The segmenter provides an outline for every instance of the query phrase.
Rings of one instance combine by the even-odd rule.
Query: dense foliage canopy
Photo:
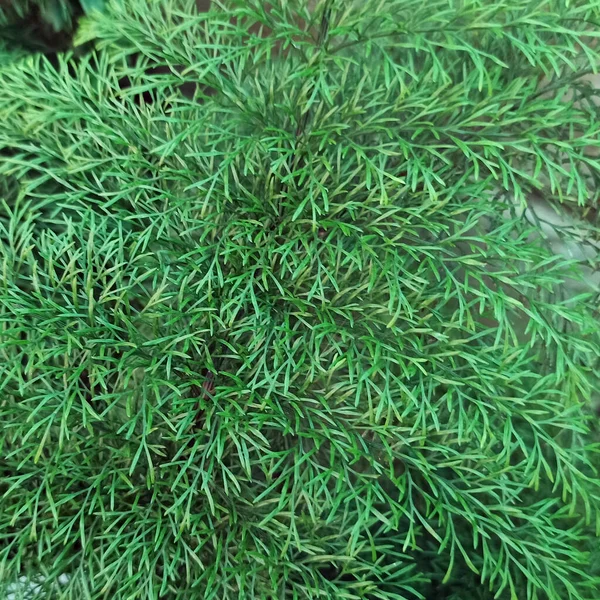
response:
[[[0,65],[0,579],[5,586],[26,574],[48,598],[272,600],[596,599],[598,575],[591,559],[600,499],[589,417],[599,346],[596,306],[592,296],[562,297],[561,282],[579,277],[578,265],[552,255],[521,210],[533,192],[564,206],[595,205],[599,193],[600,99],[586,77],[598,67],[599,6],[594,0],[249,0],[217,4],[206,14],[184,0],[130,0],[82,22],[76,43],[94,46],[88,53],[3,58]]]

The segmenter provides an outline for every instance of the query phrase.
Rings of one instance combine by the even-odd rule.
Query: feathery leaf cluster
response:
[[[252,0],[224,3],[203,14],[188,0],[131,0],[83,22],[77,39],[95,46],[84,55],[26,56],[0,66],[0,422],[0,580],[6,585],[27,574],[48,598],[81,599],[407,600],[462,599],[577,600],[598,598],[597,574],[590,564],[600,498],[588,412],[599,348],[597,314],[588,294],[565,300],[558,292],[564,280],[579,277],[578,265],[550,254],[520,210],[533,191],[566,205],[596,204],[600,174],[599,97],[585,77],[597,68],[600,9],[595,0]]]

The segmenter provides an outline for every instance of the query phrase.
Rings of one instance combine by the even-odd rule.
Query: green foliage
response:
[[[1,286],[0,291],[0,580],[5,584],[29,575],[49,598],[275,600],[596,599],[598,578],[587,551],[594,547],[599,495],[587,409],[600,349],[595,307],[585,295],[567,301],[557,293],[565,279],[578,277],[577,264],[552,256],[518,209],[533,190],[572,206],[597,202],[600,164],[592,151],[600,146],[598,98],[583,76],[598,67],[598,4],[581,0],[429,0],[349,1],[247,0],[199,14],[192,2],[135,0],[84,23],[78,41],[94,41],[96,50],[83,56],[29,56],[0,67]]]
[[[104,0],[4,0],[0,5],[0,25],[12,24],[16,22],[23,23],[34,16],[55,32],[68,31],[73,28],[75,17],[82,12],[87,14],[97,10],[103,10]]]
[[[10,47],[11,46],[0,41],[0,69],[5,65],[23,58],[23,52]]]

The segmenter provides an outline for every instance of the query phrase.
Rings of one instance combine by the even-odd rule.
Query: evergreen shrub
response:
[[[579,265],[552,254],[523,214],[530,193],[559,206],[596,205],[600,173],[599,96],[588,77],[599,65],[600,7],[585,0],[251,0],[216,3],[203,14],[188,0],[131,0],[83,21],[75,43],[93,47],[89,52],[22,56],[0,66],[0,579],[5,588],[24,576],[36,583],[38,594],[50,599],[355,600],[594,600],[599,598],[594,560],[599,494],[590,406],[599,351],[597,308],[587,294],[565,298],[562,283],[580,277]]]

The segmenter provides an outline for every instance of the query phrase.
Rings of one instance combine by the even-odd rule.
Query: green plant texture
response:
[[[75,18],[79,12],[89,13],[96,10],[101,10],[104,5],[104,0],[0,0],[0,26],[12,24],[16,22],[22,23],[34,15],[38,16],[41,22],[55,32],[66,31],[73,29]]]
[[[76,43],[94,46],[86,53],[6,59],[0,68],[0,423],[0,580],[5,587],[24,575],[37,583],[39,595],[53,599],[352,600],[597,600],[596,536],[600,497],[590,410],[600,346],[597,307],[590,292],[567,300],[560,292],[563,281],[581,278],[578,264],[552,255],[522,213],[531,192],[561,206],[597,205],[600,168],[599,97],[587,78],[599,65],[600,7],[584,0],[251,0],[218,4],[205,14],[184,0],[132,0],[83,21]]]

